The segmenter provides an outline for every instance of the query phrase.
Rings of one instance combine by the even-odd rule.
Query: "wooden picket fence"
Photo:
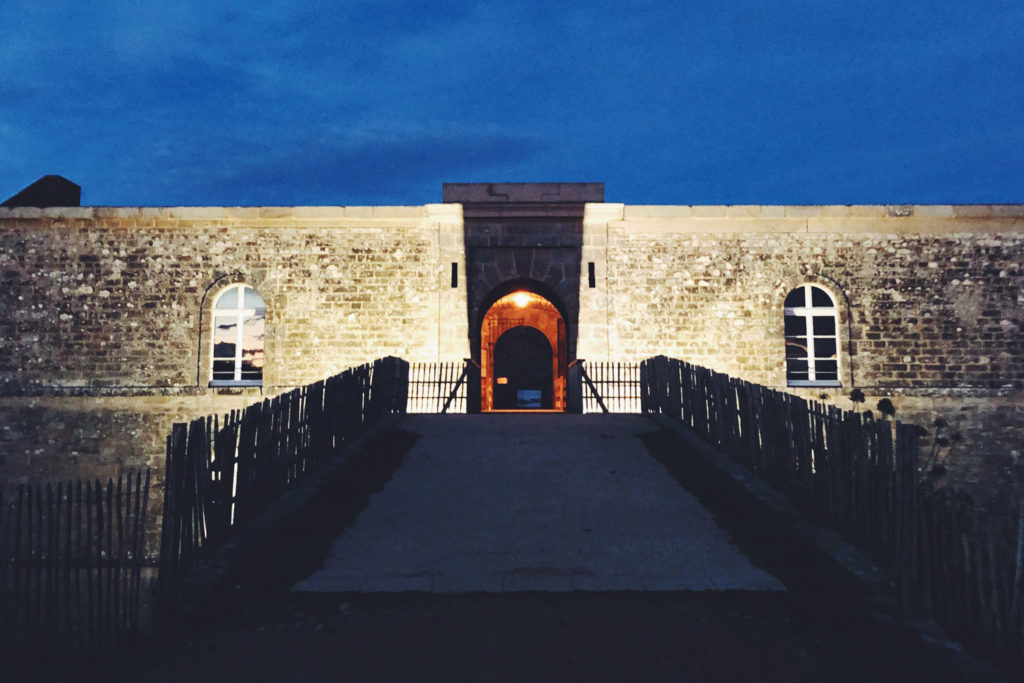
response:
[[[115,480],[65,481],[0,486],[0,653],[12,659],[33,659],[123,646],[145,630],[144,569],[147,563],[144,553],[150,472],[124,471]]]
[[[466,413],[469,372],[471,361],[460,362],[428,363],[427,362],[409,363],[408,397],[406,409],[407,413],[441,414],[450,413]]]
[[[918,439],[922,429],[914,425],[873,420],[869,415],[846,411],[744,381],[681,361],[660,356],[643,362],[641,370],[641,398],[643,413],[661,413],[690,427],[698,436],[754,471],[785,494],[814,519],[834,528],[867,555],[889,570],[907,612],[935,617],[954,636],[977,651],[1019,669],[1024,663],[1024,575],[1024,508],[1018,504],[999,511],[984,509],[962,493],[932,490],[920,483]]]
[[[963,492],[952,490],[929,491],[918,497],[915,512],[915,540],[905,598],[916,612],[933,618],[944,626],[951,636],[961,641],[969,650],[1007,665],[1019,679],[1024,676],[1024,608],[1024,505],[1020,501],[980,505]]]
[[[186,574],[213,557],[235,531],[259,515],[291,487],[339,453],[373,423],[386,415],[405,411],[408,364],[399,358],[387,357],[223,416],[210,416],[174,425],[168,440],[166,482],[160,556],[160,594],[164,600],[178,592]]]

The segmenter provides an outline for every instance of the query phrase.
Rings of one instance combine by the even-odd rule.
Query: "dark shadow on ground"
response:
[[[238,592],[287,591],[297,581],[311,574],[322,566],[335,539],[352,524],[369,503],[374,494],[385,486],[420,436],[414,433],[389,427],[377,433],[330,478],[317,491],[306,506],[282,525],[274,535],[252,549],[244,565],[244,571],[230,577]]]
[[[662,431],[644,437],[651,451],[685,487],[701,498],[754,561],[777,575],[792,588],[790,592],[655,592],[460,594],[291,594],[287,590],[296,577],[319,565],[336,535],[350,523],[401,462],[416,435],[391,430],[369,444],[346,477],[339,476],[266,552],[229,598],[194,615],[188,626],[134,653],[78,663],[73,671],[76,680],[157,681],[356,681],[744,681],[875,681],[879,682],[993,680],[983,675],[969,676],[903,630],[874,618],[860,595],[848,585],[831,583],[835,573],[810,549],[791,538],[732,481],[687,452],[675,435]],[[38,671],[32,680],[52,680],[73,672]]]

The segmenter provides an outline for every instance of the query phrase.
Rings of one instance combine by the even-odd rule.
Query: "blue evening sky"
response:
[[[1024,3],[1020,0],[717,0],[665,2],[424,0],[301,2],[7,0],[0,12],[0,201],[46,173],[61,174],[83,186],[83,205],[220,205],[419,204],[440,201],[442,182],[604,181],[608,201],[644,204],[1024,203]]]

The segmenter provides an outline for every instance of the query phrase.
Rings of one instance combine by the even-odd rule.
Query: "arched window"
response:
[[[264,300],[252,287],[244,284],[235,284],[222,291],[215,301],[213,313],[212,360],[211,384],[250,385],[262,385],[264,356],[265,316],[266,311]]]
[[[803,284],[787,294],[784,304],[785,345],[787,385],[792,386],[839,386],[838,339],[837,309],[831,295],[823,288],[810,284]]]

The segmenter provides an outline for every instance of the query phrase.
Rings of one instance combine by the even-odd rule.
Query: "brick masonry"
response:
[[[964,471],[983,471],[990,453],[1008,463],[1019,457],[1024,428],[1024,271],[1024,206],[656,207],[577,202],[571,212],[536,204],[527,210],[476,213],[458,204],[395,207],[125,208],[0,209],[0,474],[14,480],[113,473],[123,466],[147,464],[160,468],[163,439],[172,421],[240,406],[385,354],[417,361],[460,360],[473,353],[471,321],[481,319],[490,294],[514,279],[534,279],[556,295],[576,326],[574,356],[594,360],[637,360],[663,352],[770,386],[785,387],[782,302],[789,289],[809,281],[833,292],[840,310],[841,388],[799,391],[843,404],[852,387],[860,387],[870,398],[892,397],[900,417],[928,422],[938,416],[951,420],[978,444],[962,458]],[[218,290],[241,281],[258,289],[267,304],[265,380],[263,390],[209,388],[210,306]],[[595,264],[596,287],[587,286],[588,263]],[[458,286],[451,287],[452,263],[459,270]]]

